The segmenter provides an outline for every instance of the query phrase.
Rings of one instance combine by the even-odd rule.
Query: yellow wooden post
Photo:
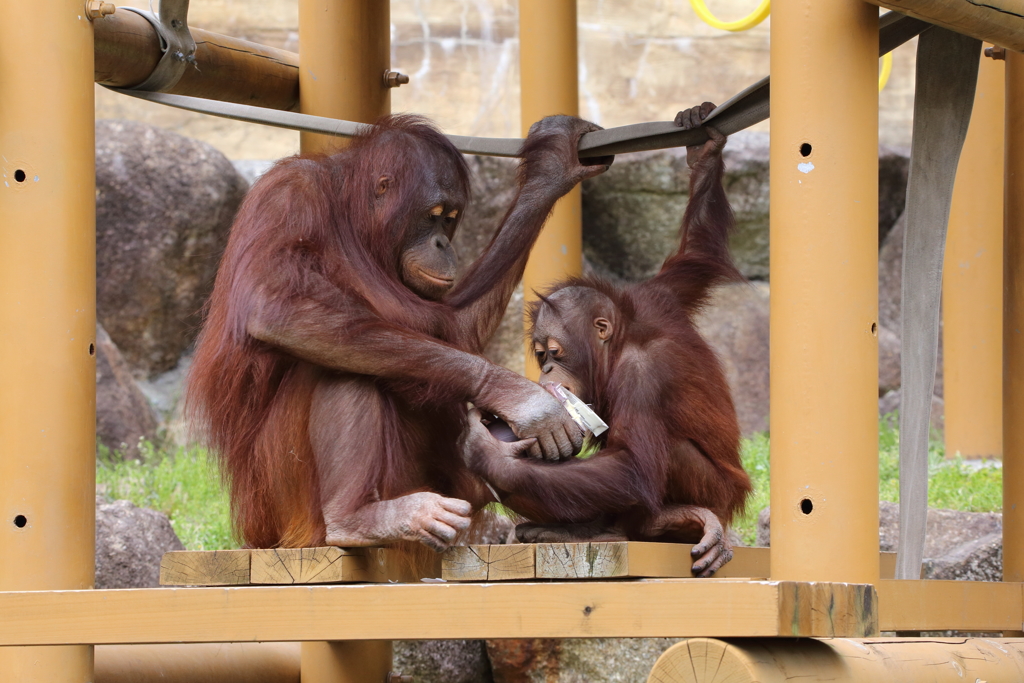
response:
[[[953,195],[947,237],[943,281],[945,424],[946,457],[1002,457],[1002,320],[1004,92],[1004,61],[982,57],[971,123],[960,158]]]
[[[878,547],[877,392],[877,84],[878,9],[857,0],[775,0],[771,28],[771,250],[772,284],[771,309],[771,571],[774,579],[877,583],[879,578]]]
[[[300,110],[304,113],[369,123],[390,112],[390,89],[383,80],[390,64],[390,2],[378,0],[299,0],[300,67]],[[382,680],[391,667],[392,653],[391,641],[346,641],[342,642],[308,642],[302,644],[302,683],[351,683]],[[306,133],[300,133],[300,148],[303,153],[333,153],[346,143],[342,138]]]
[[[1007,51],[1005,64],[1006,80],[1004,232],[1003,365],[1003,578],[1007,581],[1024,581],[1024,54]]]
[[[94,576],[95,452],[95,254],[93,33],[81,0],[41,0],[31,5],[31,16],[0,20],[0,360],[0,591],[20,591],[91,588]],[[91,645],[35,648],[0,648],[0,680],[22,683],[81,683],[92,680],[93,652]]]
[[[526,135],[531,125],[545,116],[560,114],[578,115],[578,87],[577,16],[575,0],[520,0],[519,7],[521,113],[522,135]],[[523,278],[525,298],[528,302],[535,298],[533,293],[566,276],[580,274],[582,270],[581,193],[577,186],[557,203],[532,251]],[[539,369],[533,359],[532,347],[527,343],[526,354],[527,376],[535,380],[539,378]]]
[[[369,123],[390,112],[390,89],[383,78],[390,65],[390,2],[378,0],[299,0],[300,67],[300,110],[304,113]],[[302,153],[331,153],[344,145],[344,139],[308,133],[300,133]]]

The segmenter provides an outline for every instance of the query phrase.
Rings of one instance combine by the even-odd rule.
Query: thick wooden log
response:
[[[945,28],[1017,51],[1024,51],[1024,0],[987,0],[983,3],[959,0],[867,0],[872,4],[891,9]]]
[[[299,84],[298,54],[293,53],[222,35],[192,27],[191,33],[196,43],[195,66],[187,68],[180,81],[167,92],[178,94],[285,110],[293,110],[298,106]],[[93,21],[95,40],[95,81],[103,85],[128,88],[143,82],[153,71],[161,57],[160,44],[156,31],[147,20],[135,12],[120,8],[113,14]]]

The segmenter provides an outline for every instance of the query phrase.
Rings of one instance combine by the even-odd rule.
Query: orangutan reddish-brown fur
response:
[[[229,479],[234,522],[243,542],[252,547],[334,545],[355,546],[414,540],[443,550],[468,523],[472,511],[490,499],[480,481],[465,468],[458,443],[466,423],[467,400],[507,420],[520,438],[530,438],[535,456],[556,459],[578,451],[583,435],[544,388],[485,360],[479,353],[494,331],[523,272],[527,255],[555,201],[583,179],[607,169],[608,158],[586,166],[575,154],[579,137],[597,127],[571,117],[550,117],[535,126],[524,145],[517,197],[490,245],[461,282],[454,284],[455,256],[450,243],[468,200],[468,172],[463,158],[445,137],[416,116],[383,118],[374,129],[334,156],[298,156],[281,161],[255,184],[237,215],[217,279],[189,379],[188,401]]]
[[[551,463],[519,456],[528,442],[502,443],[481,427],[478,412],[470,423],[465,452],[472,468],[497,488],[503,503],[532,521],[517,528],[519,540],[561,542],[589,540],[675,540],[695,543],[693,572],[707,577],[733,556],[724,531],[752,488],[739,458],[739,428],[729,389],[717,357],[694,326],[694,316],[706,302],[713,285],[740,277],[729,256],[727,236],[734,220],[722,185],[724,137],[710,127],[708,143],[688,149],[691,191],[682,226],[680,248],[650,281],[621,289],[597,278],[576,278],[553,286],[531,310],[532,336],[543,382],[560,383],[585,401],[611,426],[599,439],[600,450],[590,458]],[[676,123],[686,128],[698,127],[715,106],[707,103],[680,113]]]

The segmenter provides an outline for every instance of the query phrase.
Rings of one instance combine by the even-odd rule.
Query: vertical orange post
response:
[[[299,0],[300,69],[300,109],[303,113],[369,123],[391,111],[390,88],[385,85],[384,76],[390,65],[390,3],[382,0]],[[331,153],[345,144],[343,138],[300,132],[300,145],[303,153]]]
[[[95,510],[95,235],[93,33],[82,0],[40,0],[31,4],[31,15],[0,20],[0,346],[0,579],[0,591],[19,591],[92,588],[94,576]],[[89,646],[0,648],[0,680],[22,683],[82,683],[93,679],[93,648]]]
[[[770,163],[772,296],[770,307],[771,363],[771,573],[775,579],[875,583],[879,579],[878,546],[877,288],[877,111],[878,9],[859,0],[775,0],[772,7],[770,70],[772,74]]]
[[[1005,87],[1004,61],[982,57],[972,117],[957,171],[947,235],[943,283],[943,345],[945,412],[944,429],[947,458],[959,454],[967,458],[1002,457],[1002,318],[1004,97]]]
[[[577,16],[575,0],[520,0],[519,7],[521,110],[522,135],[526,135],[531,125],[545,116],[561,114],[578,116],[578,77]],[[525,301],[535,299],[533,293],[566,276],[580,274],[582,269],[581,191],[578,186],[557,203],[532,251],[523,278]],[[539,369],[533,359],[532,349],[527,343],[526,356],[527,376],[535,380],[539,378]]]
[[[1005,66],[1006,81],[1004,232],[1003,346],[1003,577],[1005,581],[1024,581],[1024,54],[1007,50]]]
[[[384,76],[390,65],[390,3],[385,0],[299,0],[300,67],[300,109],[303,113],[369,123],[390,112],[390,90],[385,83]],[[392,641],[303,642],[301,653],[301,683],[355,683],[383,680],[392,666]],[[303,153],[334,153],[346,143],[343,138],[301,132],[300,147]]]

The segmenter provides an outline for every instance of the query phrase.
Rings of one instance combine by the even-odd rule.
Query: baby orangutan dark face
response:
[[[605,295],[586,287],[566,287],[546,298],[540,305],[532,335],[534,353],[541,370],[540,383],[558,383],[587,403],[594,401],[592,368],[603,366],[608,362],[608,347],[614,334],[614,305]]]

